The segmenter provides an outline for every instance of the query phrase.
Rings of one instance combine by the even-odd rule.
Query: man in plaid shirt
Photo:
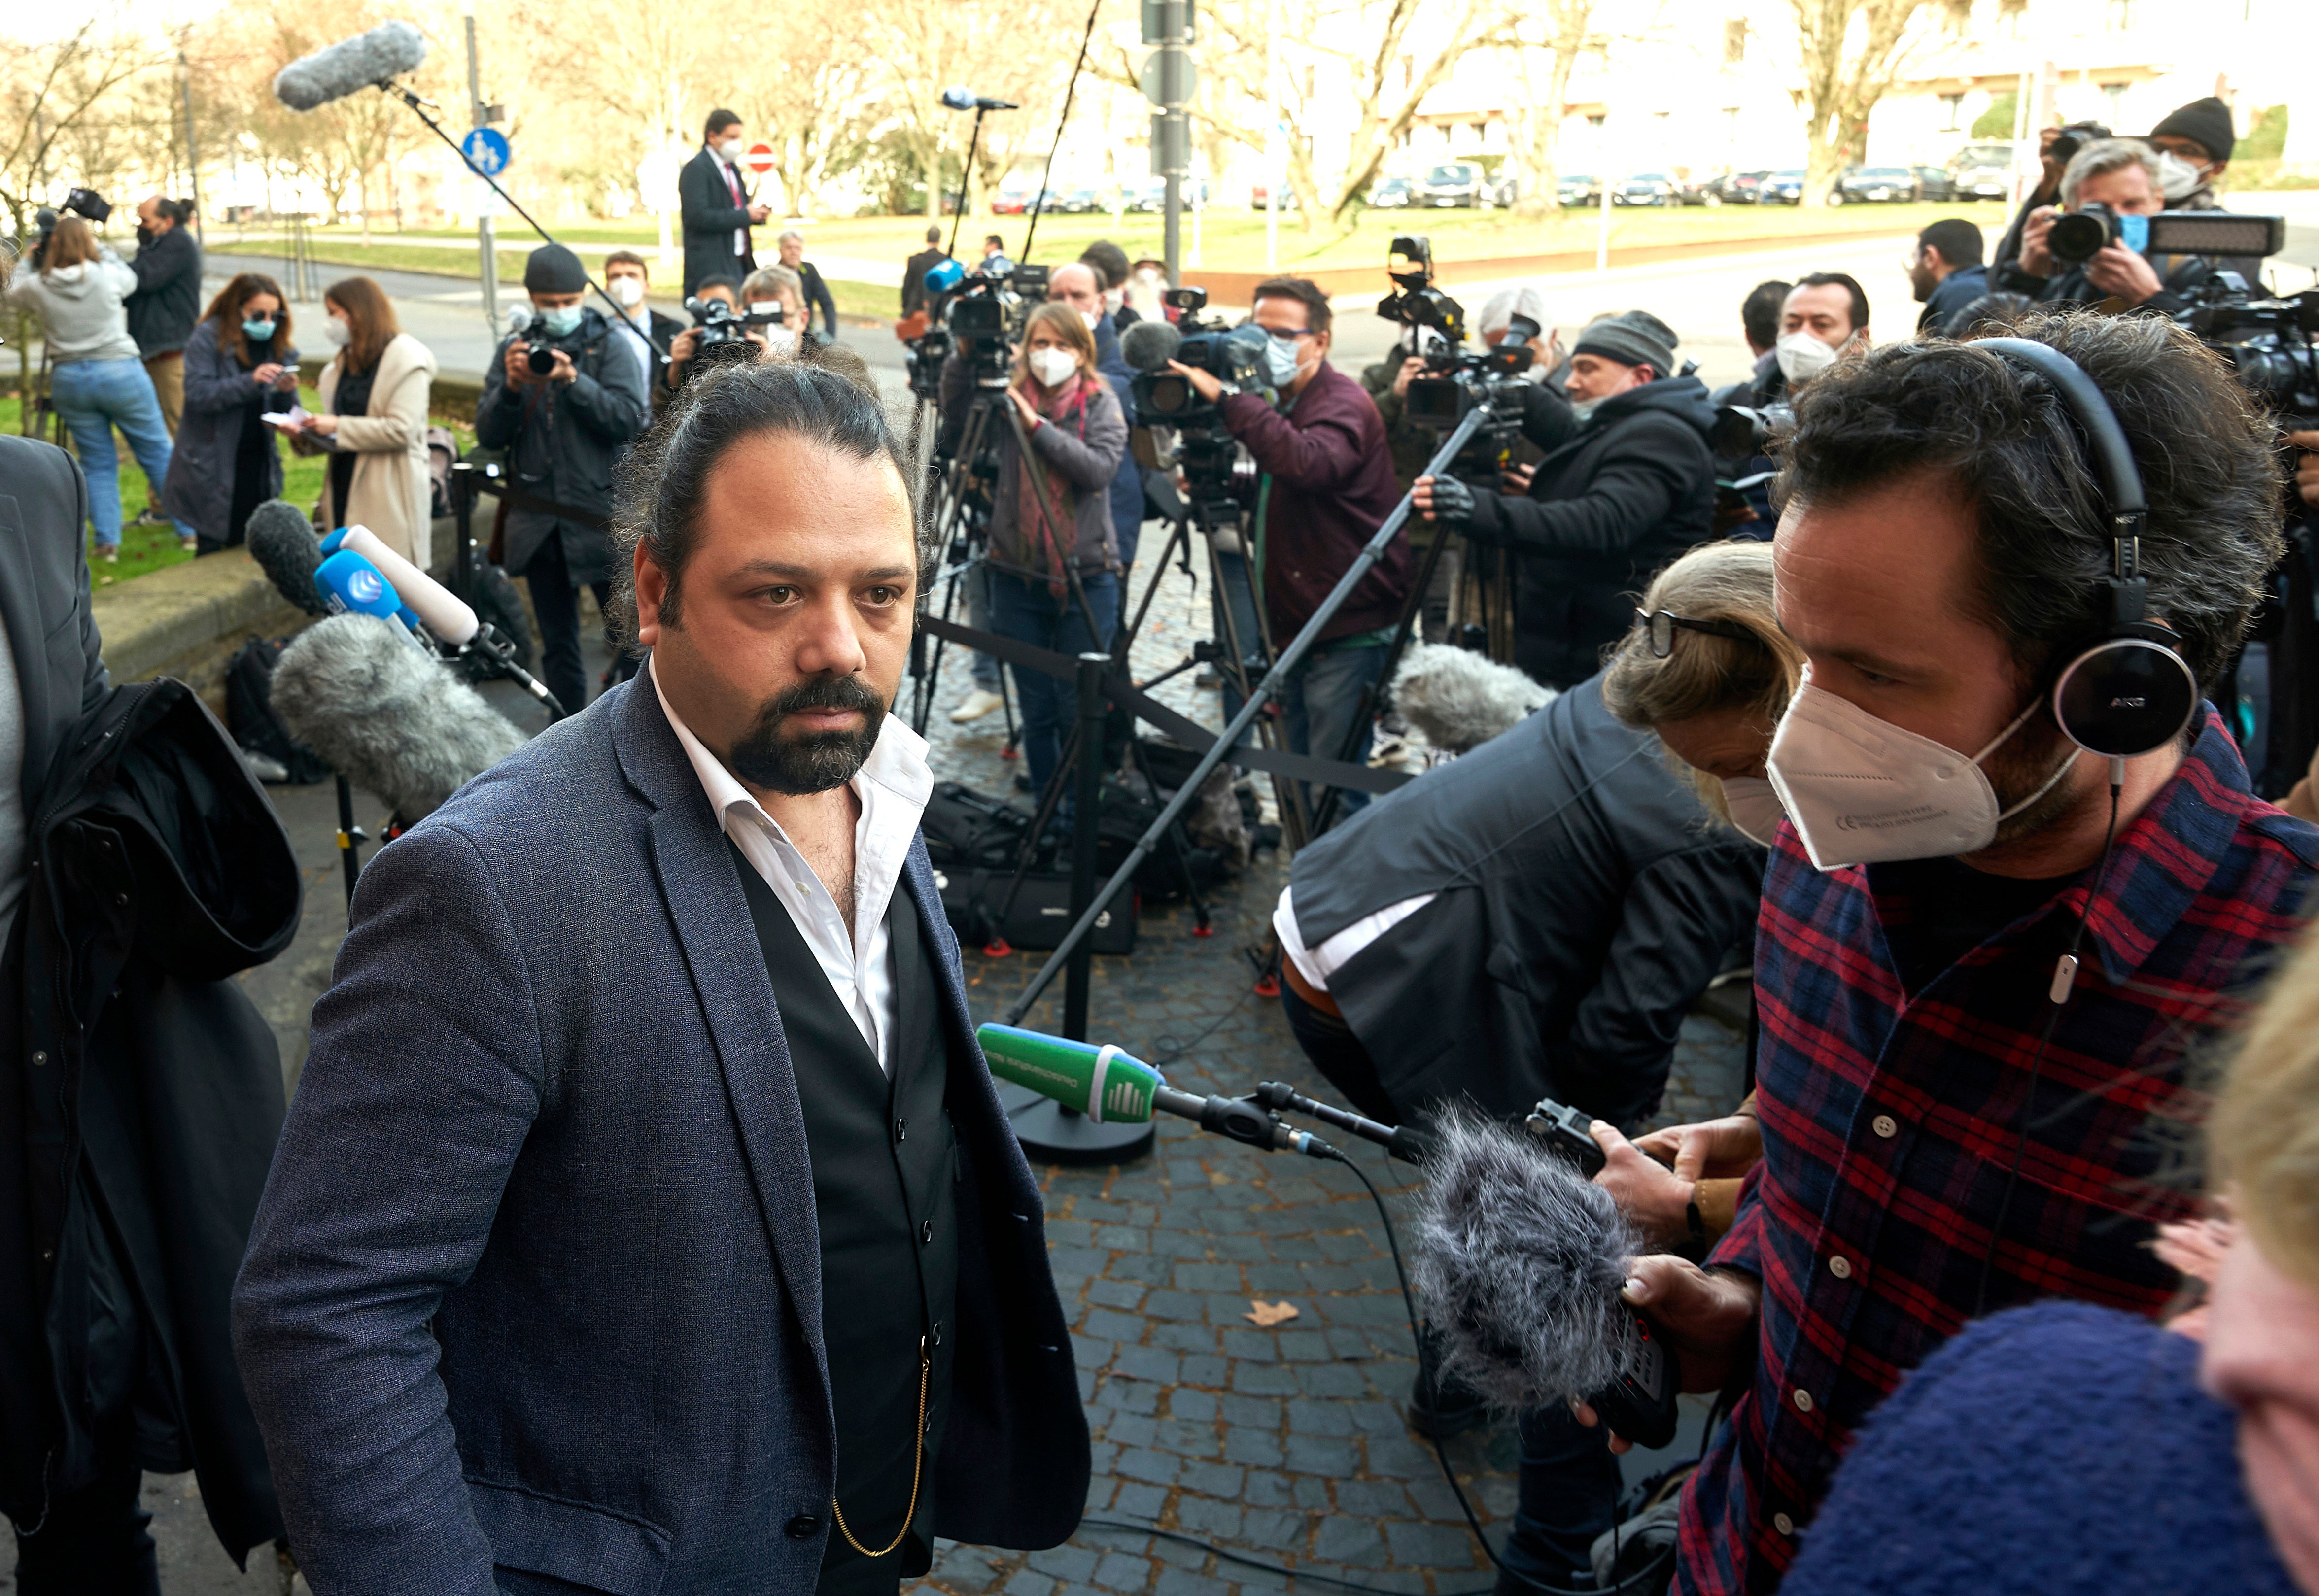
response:
[[[1851,1432],[1904,1375],[1972,1316],[2054,1295],[2157,1312],[2177,1281],[2146,1249],[2154,1222],[2184,1212],[2180,1135],[2200,1113],[2191,1069],[2304,917],[2319,834],[2256,798],[2220,717],[2203,706],[2180,740],[2126,762],[2115,800],[2108,762],[2071,744],[2049,708],[2056,672],[2102,635],[2110,534],[2081,434],[2044,378],[1981,349],[1940,342],[1890,347],[1832,369],[1799,398],[1776,544],[1780,620],[1809,657],[1808,678],[1771,757],[1790,808],[1766,876],[1758,938],[1760,1163],[1744,1189],[1737,1222],[1701,1269],[1670,1256],[1637,1259],[1629,1290],[1679,1354],[1686,1390],[1737,1392],[1730,1419],[1684,1492],[1678,1588],[1714,1595],[1772,1591],[1790,1563]],[[2279,545],[2280,484],[2268,428],[2218,363],[2163,321],[2080,316],[2043,320],[2022,334],[2064,350],[2098,383],[2131,440],[2151,507],[2140,546],[2150,609],[2201,683],[2211,683],[2238,643]],[[1885,847],[1846,827],[1829,773],[1889,785],[1917,841]],[[2087,930],[2073,979],[2056,967],[2083,915]],[[1963,815],[1956,846],[1922,840]]]

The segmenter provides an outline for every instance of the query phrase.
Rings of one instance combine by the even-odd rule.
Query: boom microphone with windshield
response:
[[[272,672],[272,706],[288,732],[347,780],[384,800],[408,824],[438,808],[461,785],[522,746],[524,735],[454,672],[411,645],[400,626],[368,615],[345,614],[321,619],[285,646]]]
[[[429,53],[426,40],[414,24],[398,19],[326,47],[286,66],[276,76],[272,86],[276,98],[293,110],[306,113],[329,102],[418,69]]]
[[[1176,326],[1163,320],[1155,318],[1135,321],[1118,335],[1121,357],[1132,369],[1141,372],[1162,371],[1176,356],[1183,340]]]
[[[1647,1321],[1620,1294],[1640,1241],[1607,1190],[1585,1178],[1568,1159],[1468,1110],[1452,1107],[1431,1125],[1426,1160],[1428,1178],[1412,1246],[1412,1274],[1443,1346],[1443,1366],[1502,1409],[1520,1411],[1575,1398],[1586,1401],[1615,1433],[1639,1446],[1656,1448],[1671,1443],[1676,1428],[1676,1368]]]
[[[1016,104],[992,97],[978,95],[972,89],[963,86],[954,86],[944,90],[940,101],[947,109],[982,112],[1019,109]]]

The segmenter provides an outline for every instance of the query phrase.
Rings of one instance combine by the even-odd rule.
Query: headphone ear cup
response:
[[[2151,753],[2181,735],[2202,699],[2190,668],[2172,648],[2139,637],[2112,637],[2097,643],[2071,660],[2059,674],[2053,691],[2053,713],[2060,726],[2079,746],[2103,757],[2127,758]]]

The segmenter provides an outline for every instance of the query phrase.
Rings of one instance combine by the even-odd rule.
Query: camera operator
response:
[[[1100,270],[1086,259],[1055,268],[1050,279],[1049,300],[1069,302],[1087,326],[1096,346],[1097,368],[1110,384],[1126,417],[1134,415],[1132,390],[1133,374],[1122,357],[1116,327],[1107,307]],[[1141,467],[1131,449],[1123,453],[1110,487],[1108,498],[1119,569],[1123,577],[1133,569],[1145,507],[1145,493]]]
[[[795,272],[779,266],[759,268],[742,284],[739,302],[753,322],[747,334],[771,354],[786,356],[802,356],[822,346],[812,331],[812,321],[804,280]]]
[[[1673,555],[1712,536],[1716,472],[1708,442],[1714,417],[1703,385],[1692,375],[1674,375],[1676,335],[1648,312],[1632,311],[1587,326],[1574,345],[1566,402],[1544,390],[1523,420],[1527,436],[1547,453],[1527,473],[1508,473],[1507,487],[1527,486],[1528,497],[1475,488],[1451,476],[1419,478],[1415,490],[1418,512],[1476,542],[1511,548],[1521,555],[1516,588],[1514,663],[1538,681],[1557,688],[1571,688],[1595,673],[1603,647],[1624,635],[1633,617],[1629,595]]]
[[[2057,260],[2048,242],[2059,216],[2102,206],[2111,217],[2148,217],[2164,211],[2158,154],[2141,140],[2113,139],[2089,143],[2071,158],[2061,179],[2059,207],[2044,206],[2031,213],[2025,228],[2020,258],[2001,279],[2004,286],[2032,293],[2042,303],[2057,307],[2116,302],[2170,316],[2188,306],[2185,292],[2201,283],[2218,263],[2196,256],[2163,257],[2163,265],[2115,238],[2080,265]]]
[[[175,438],[184,409],[183,351],[199,316],[203,251],[186,227],[192,213],[190,204],[157,194],[149,196],[137,206],[139,253],[128,263],[139,286],[125,301],[130,331],[153,384],[168,433]]]
[[[686,298],[697,294],[703,281],[712,277],[741,278],[756,266],[750,239],[750,225],[766,221],[771,206],[749,196],[737,166],[746,144],[740,116],[722,108],[712,111],[705,122],[703,149],[682,167],[680,176],[680,203],[685,250],[683,282]]]
[[[1108,495],[1129,431],[1123,408],[1096,365],[1094,338],[1080,313],[1068,304],[1049,301],[1030,311],[1004,397],[1021,421],[1043,474],[1047,496],[1024,459],[1014,424],[997,417],[993,432],[997,473],[990,513],[988,591],[991,629],[997,635],[1069,656],[1108,647],[1118,617],[1118,581]],[[1034,796],[1042,796],[1053,779],[1078,710],[1074,684],[1016,667],[1013,675],[1022,717],[1022,747]],[[963,351],[943,368],[945,408],[963,412],[970,377]],[[1073,805],[1067,792],[1061,813],[1069,816]]]
[[[681,330],[671,341],[670,356],[663,379],[663,395],[654,396],[662,406],[684,384],[699,357],[706,324],[699,320],[699,312],[694,312],[697,324]],[[690,298],[703,305],[718,304],[738,314],[743,311],[742,287],[739,280],[718,277],[705,278]],[[762,330],[752,327],[743,327],[741,335],[762,347],[767,346]]]
[[[805,239],[800,232],[790,229],[781,233],[777,241],[779,264],[798,279],[798,293],[808,313],[786,323],[801,333],[811,329],[811,311],[818,311],[823,318],[823,338],[833,341],[837,336],[837,311],[832,293],[817,268],[804,259]]]
[[[543,643],[540,679],[567,710],[576,715],[588,700],[579,639],[578,589],[584,582],[593,590],[600,612],[609,610],[613,573],[606,518],[611,507],[613,466],[647,424],[648,410],[637,362],[618,344],[623,338],[597,309],[583,303],[587,277],[577,257],[564,246],[548,243],[530,252],[524,278],[535,315],[529,328],[510,335],[489,370],[477,413],[476,439],[481,446],[503,450],[510,484],[535,505],[508,507],[502,566],[527,578]]]
[[[1683,1499],[1680,1588],[1710,1593],[1768,1591],[1792,1560],[1839,1452],[1899,1377],[1978,1313],[2055,1294],[2155,1314],[2173,1297],[2174,1274],[2149,1252],[2150,1224],[2188,1213],[2155,1179],[2176,1151],[2144,1133],[2152,1118],[2194,1119],[2200,1059],[2238,987],[2255,978],[2307,916],[2319,835],[2257,799],[2221,716],[2204,706],[2179,740],[2118,762],[2080,755],[2052,709],[2058,672],[2115,629],[2113,526],[2078,422],[2046,380],[1975,345],[1922,340],[1848,359],[1800,396],[1785,455],[1776,557],[1778,619],[1808,663],[1768,760],[1787,815],[1772,852],[1755,947],[1761,1163],[1707,1268],[1663,1255],[1633,1259],[1629,1300],[1649,1312],[1689,1390],[1745,1389]],[[2139,468],[2149,509],[2137,542],[2149,615],[2201,685],[2224,669],[2281,549],[2272,432],[2240,386],[2184,331],[2152,319],[2077,315],[2032,320],[2018,330],[2068,355],[2107,400]]]
[[[637,360],[646,392],[656,396],[664,388],[668,359],[660,353],[683,333],[684,324],[645,305],[649,267],[641,254],[617,248],[607,256],[602,272],[607,293],[619,308],[619,315],[609,320]]]
[[[1917,322],[1917,331],[1957,335],[1965,329],[1956,321],[1960,313],[1989,292],[1988,271],[1982,264],[1983,238],[1978,225],[1963,218],[1948,218],[1930,224],[1919,233],[1906,265],[1916,299],[1925,306]]]
[[[1383,419],[1361,385],[1330,365],[1331,312],[1326,295],[1308,279],[1284,277],[1263,281],[1255,289],[1252,321],[1268,332],[1267,383],[1274,398],[1236,389],[1229,396],[1216,375],[1170,361],[1204,399],[1221,402],[1223,425],[1254,459],[1259,473],[1250,527],[1259,586],[1272,641],[1283,646],[1304,627],[1399,500]],[[1345,753],[1367,690],[1379,678],[1412,580],[1406,531],[1397,533],[1281,690],[1289,747],[1331,761]],[[1341,789],[1337,808],[1340,817],[1366,806],[1368,795]],[[1350,758],[1365,762],[1372,733],[1363,726]]]

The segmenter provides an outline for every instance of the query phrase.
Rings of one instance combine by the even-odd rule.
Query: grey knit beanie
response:
[[[1574,355],[1591,354],[1631,366],[1647,364],[1661,379],[1674,374],[1674,349],[1679,338],[1669,326],[1646,311],[1632,311],[1593,323],[1582,332],[1572,351]]]

